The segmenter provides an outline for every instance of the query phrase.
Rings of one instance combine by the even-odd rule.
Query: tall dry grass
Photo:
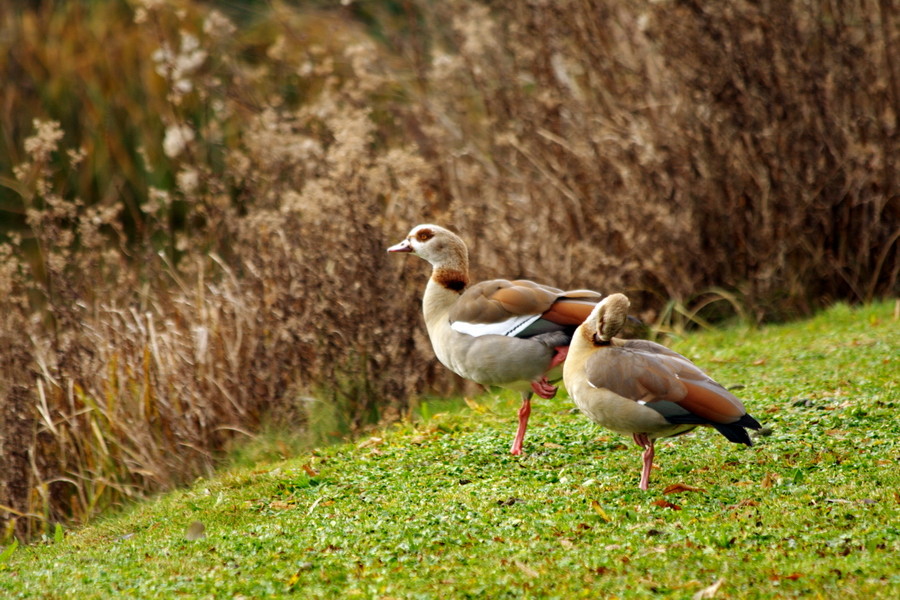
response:
[[[447,194],[460,209],[451,211],[463,231],[491,240],[479,254],[499,269],[533,273],[568,284],[603,282],[644,294],[652,308],[671,298],[688,304],[700,292],[717,286],[731,291],[756,319],[800,315],[840,298],[862,301],[898,291],[900,202],[897,182],[900,100],[900,30],[896,8],[885,2],[814,3],[576,2],[510,3],[490,7],[470,2],[442,3],[432,16],[433,30],[442,33],[429,66],[427,99],[416,106],[430,150],[439,155]],[[485,209],[472,210],[473,198],[485,200]]]
[[[304,433],[316,420],[345,433],[404,413],[416,394],[460,384],[434,361],[420,321],[418,300],[428,267],[384,253],[416,221],[438,221],[457,229],[470,244],[476,276],[525,276],[566,286],[629,291],[649,319],[716,319],[737,311],[755,320],[806,313],[837,298],[861,301],[897,292],[900,269],[897,12],[889,3],[805,3],[581,2],[482,4],[464,0],[394,4],[359,2],[331,11],[259,4],[239,22],[199,3],[145,1],[43,4],[36,10],[5,2],[0,67],[13,84],[0,88],[0,197],[4,242],[0,247],[0,503],[7,536],[33,537],[58,520],[84,521],[106,507],[190,480],[212,468],[228,445],[273,420]]]
[[[60,121],[37,117],[17,142],[20,159],[1,182],[14,192],[3,251],[2,404],[2,500],[8,535],[34,536],[59,519],[83,521],[113,503],[188,481],[212,468],[231,438],[252,435],[264,418],[302,429],[326,412],[331,426],[344,433],[399,413],[436,368],[428,363],[421,333],[398,339],[398,331],[415,329],[418,317],[415,292],[400,264],[388,261],[384,250],[399,233],[388,222],[413,219],[424,164],[409,147],[379,144],[380,129],[367,100],[394,83],[379,72],[381,60],[359,28],[328,15],[273,14],[242,32],[221,12],[144,2],[123,22],[114,5],[66,6],[20,15],[18,52],[36,63],[12,65],[54,89],[73,76],[68,67],[106,72],[104,65],[86,65],[85,58],[108,57],[105,39],[117,27],[133,46],[128,72],[152,82],[124,78],[87,110],[114,122],[109,131],[82,130],[78,114],[68,112],[71,95],[47,103],[61,112]],[[115,166],[94,136],[115,138],[136,120],[149,122]],[[49,55],[60,57],[46,31],[56,30],[61,48],[85,47],[55,72]],[[122,165],[133,158],[135,194],[124,191]],[[389,303],[373,302],[372,292],[399,285]],[[15,89],[6,97],[18,105],[28,89]],[[302,91],[285,92],[292,82],[303,82]],[[115,125],[127,113],[130,122]]]

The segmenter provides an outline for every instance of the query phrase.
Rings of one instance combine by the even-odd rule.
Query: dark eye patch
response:
[[[416,239],[421,242],[425,242],[429,240],[434,237],[434,233],[429,229],[424,229],[419,231],[416,235]]]

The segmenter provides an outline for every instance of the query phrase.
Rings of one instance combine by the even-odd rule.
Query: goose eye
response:
[[[434,236],[433,232],[430,230],[422,230],[417,233],[416,239],[421,242],[426,242]]]

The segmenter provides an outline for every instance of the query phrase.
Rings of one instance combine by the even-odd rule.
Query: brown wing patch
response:
[[[503,321],[514,316],[529,315],[539,315],[549,308],[562,292],[549,286],[545,286],[526,280],[512,281],[499,279],[481,282],[468,288],[451,310],[450,317],[451,322],[460,321],[474,323],[490,323]]]
[[[588,290],[564,291],[554,287],[536,283],[529,280],[512,280],[496,279],[478,283],[467,289],[450,312],[450,322],[461,321],[475,323],[486,323],[499,322],[515,316],[530,315],[541,315],[546,319],[561,325],[579,325],[587,318],[595,303],[602,298],[602,294]]]
[[[608,389],[623,397],[636,401],[668,400],[678,402],[686,395],[687,390],[682,382],[662,363],[649,355],[614,346],[609,346],[598,349],[588,360],[585,365],[586,374],[589,382],[595,387]]]
[[[603,299],[603,294],[592,290],[585,290],[582,289],[578,290],[569,290],[562,293],[562,295],[567,299],[573,299],[588,300],[595,304]]]
[[[676,376],[662,364],[648,359],[648,365],[635,377],[645,394],[641,399],[650,402],[654,400],[663,400],[677,402],[681,402],[688,392],[684,382]]]
[[[741,402],[729,392],[713,382],[682,380],[689,393],[679,402],[681,406],[695,414],[716,423],[726,424],[736,422],[746,412]]]
[[[683,399],[678,401],[681,406],[697,415],[717,423],[727,424],[738,420],[746,411],[740,400],[704,373],[701,369],[684,357],[671,351],[657,355],[659,359],[676,375],[686,388],[687,392]]]
[[[523,315],[542,314],[556,299],[559,295],[555,290],[538,287],[534,285],[521,285],[530,282],[512,282],[512,285],[497,290],[490,299],[499,303],[512,315]]]
[[[614,345],[597,349],[585,364],[586,374],[591,385],[608,389],[625,398],[650,402],[664,400],[674,402],[700,417],[715,423],[727,424],[737,422],[747,412],[740,400],[723,387],[708,377],[705,373],[683,356],[653,342],[613,340]]]
[[[548,310],[543,313],[543,318],[560,325],[579,325],[585,321],[596,304],[590,301],[570,299],[567,297],[553,303]]]

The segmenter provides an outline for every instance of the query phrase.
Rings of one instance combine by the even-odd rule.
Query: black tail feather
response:
[[[745,428],[757,430],[761,429],[761,424],[754,418],[748,414],[744,414],[738,421],[729,424],[709,423],[730,441],[736,443],[741,443],[752,447],[752,442]]]
[[[716,423],[679,408],[683,412],[679,414],[672,414],[676,412],[668,406],[675,403],[659,402],[649,406],[661,411],[665,409],[668,414],[663,413],[666,419],[673,424],[695,424],[712,426],[731,442],[745,444],[752,447],[752,442],[745,428],[759,430],[762,426],[757,420],[747,413],[735,422],[727,424]]]

